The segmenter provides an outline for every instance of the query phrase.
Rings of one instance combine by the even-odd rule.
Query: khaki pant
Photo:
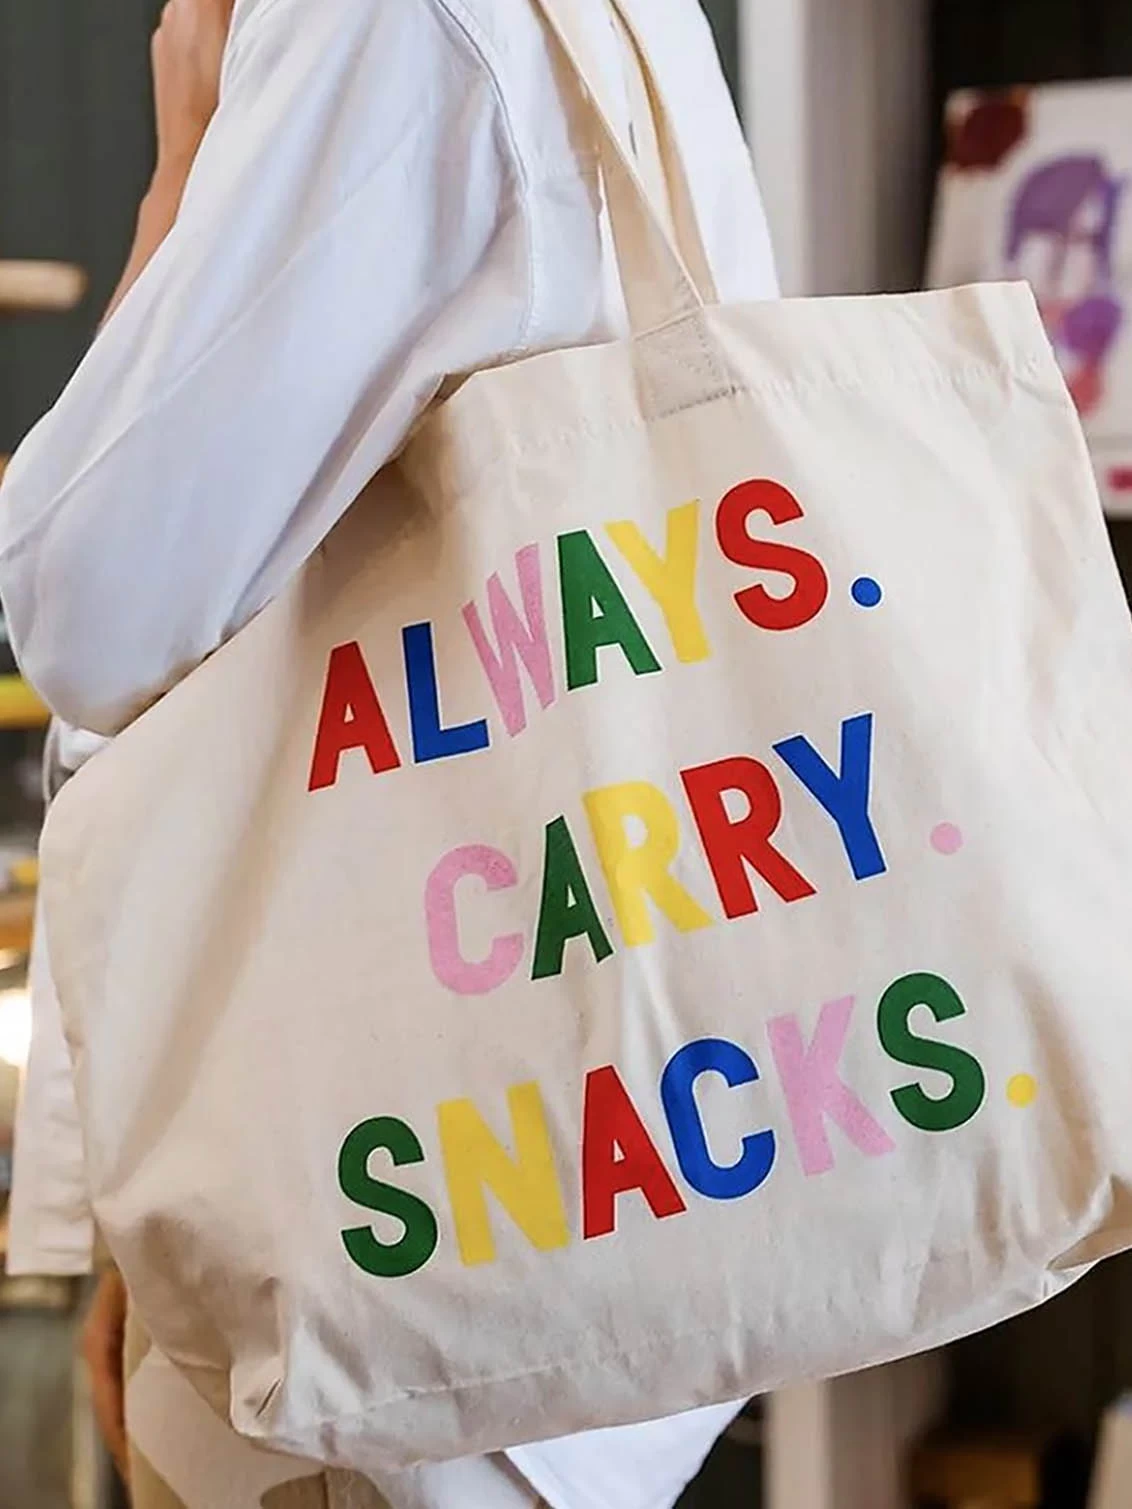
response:
[[[261,1500],[261,1509],[329,1509],[332,1486],[334,1509],[388,1509],[387,1500],[369,1483],[354,1474],[324,1473],[271,1489]],[[133,1509],[184,1509],[182,1502],[130,1443],[131,1498]],[[134,1376],[149,1350],[149,1339],[130,1314],[127,1321],[125,1349],[125,1376],[127,1381]]]

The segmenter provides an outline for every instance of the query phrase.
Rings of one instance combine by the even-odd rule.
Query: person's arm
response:
[[[167,171],[156,172],[138,212],[135,234],[126,266],[103,316],[102,324],[109,320],[148,265],[174,225],[188,174],[185,168],[184,173],[172,178]]]
[[[109,320],[150,262],[175,223],[190,172],[218,104],[221,69],[234,0],[168,0],[151,45],[157,139],[157,155],[155,173],[139,211],[135,235],[128,262],[102,321]]]
[[[201,146],[173,226],[98,337],[60,401],[20,447],[0,488],[0,588],[17,656],[28,678],[65,722],[114,734],[202,661],[275,596],[400,444],[445,377],[522,346],[531,275],[524,202],[494,81],[467,37],[432,0],[268,0],[243,12],[225,61],[220,104]],[[467,295],[490,266],[492,295],[469,319]]]
[[[128,1481],[129,1467],[125,1407],[125,1338],[128,1298],[124,1282],[116,1269],[110,1267],[100,1277],[84,1322],[81,1337],[82,1356],[90,1378],[91,1404],[100,1434],[123,1480]]]

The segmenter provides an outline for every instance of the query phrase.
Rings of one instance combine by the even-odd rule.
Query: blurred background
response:
[[[1030,279],[1086,426],[1117,554],[1128,581],[1132,566],[1132,436],[1132,86],[1132,0],[704,0],[758,168],[787,294],[887,292],[1006,276]],[[1046,1309],[936,1355],[756,1402],[732,1429],[686,1496],[686,1509],[1130,1509],[1132,1500],[1132,1357],[1132,1261],[1112,1262]],[[0,0],[0,457],[11,451],[79,363],[122,267],[153,155],[148,48],[159,0]],[[0,1509],[109,1509],[123,1500],[97,1447],[73,1343],[85,1282],[3,1278],[0,1215]],[[0,630],[0,1213],[8,1191],[13,1111],[30,1030],[24,982],[34,900],[43,711],[20,681]]]

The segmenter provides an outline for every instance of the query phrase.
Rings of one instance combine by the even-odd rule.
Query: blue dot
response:
[[[851,594],[855,602],[863,608],[875,608],[882,602],[883,592],[879,583],[870,577],[861,577],[854,582],[851,589]]]

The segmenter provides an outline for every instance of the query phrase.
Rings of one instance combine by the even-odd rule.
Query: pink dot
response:
[[[962,832],[958,826],[950,823],[942,823],[934,828],[930,836],[930,844],[936,852],[945,856],[952,856],[959,852],[963,846],[964,840]]]

